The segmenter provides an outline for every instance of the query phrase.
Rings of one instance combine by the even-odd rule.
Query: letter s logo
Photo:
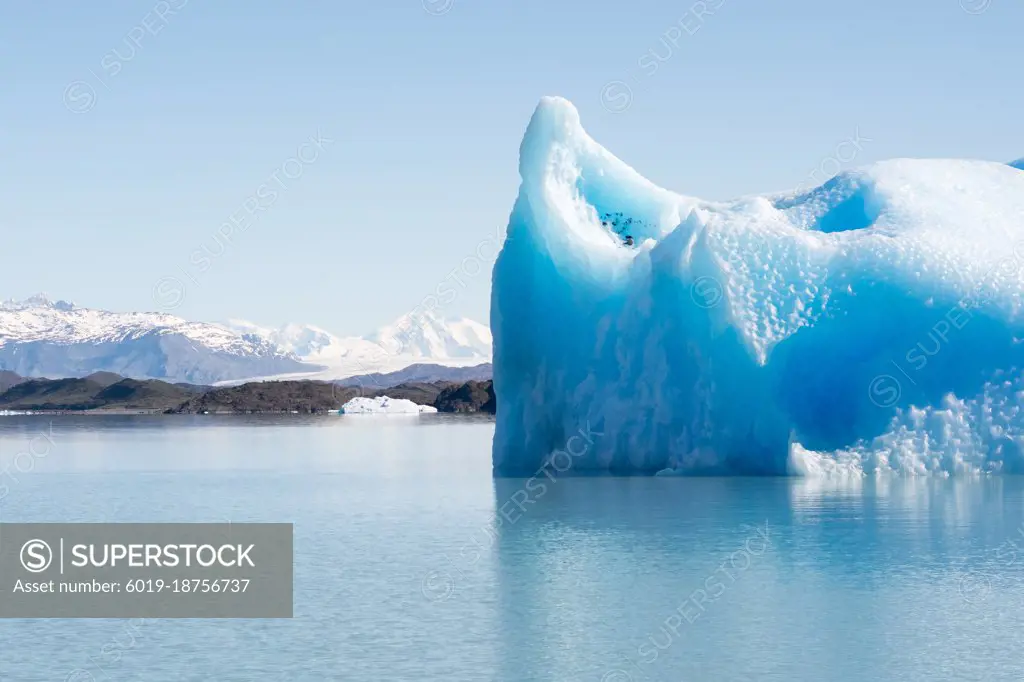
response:
[[[26,570],[32,573],[40,573],[46,570],[52,562],[52,550],[46,542],[36,539],[27,541],[22,547],[20,554],[20,559],[23,566]]]

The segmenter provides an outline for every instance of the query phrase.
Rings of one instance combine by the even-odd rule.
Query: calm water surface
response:
[[[295,523],[295,619],[271,621],[0,620],[0,681],[316,680],[579,681],[606,682],[756,680],[816,681],[908,680],[1021,680],[1024,672],[1024,479],[924,480],[844,484],[778,479],[582,479],[492,480],[488,458],[493,421],[453,416],[289,418],[65,417],[52,419],[52,445],[37,435],[50,429],[48,417],[0,417],[0,519],[7,521],[215,521]]]

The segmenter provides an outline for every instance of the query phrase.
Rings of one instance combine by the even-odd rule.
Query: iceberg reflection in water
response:
[[[590,679],[610,682],[677,679],[872,680],[1020,679],[1021,665],[1014,653],[1014,630],[1024,625],[1024,480],[1012,477],[977,480],[907,479],[836,482],[778,478],[575,478],[549,482],[544,494],[520,505],[523,479],[497,479],[493,562],[503,631],[502,679]]]

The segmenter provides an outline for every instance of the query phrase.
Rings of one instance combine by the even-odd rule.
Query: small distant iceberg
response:
[[[386,396],[374,398],[357,397],[350,400],[339,409],[339,414],[417,414],[436,413],[437,409],[431,406],[417,404],[409,400],[403,399],[392,399]]]

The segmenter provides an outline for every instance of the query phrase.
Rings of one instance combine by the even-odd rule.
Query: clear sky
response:
[[[0,150],[7,169],[0,184],[0,299],[40,292],[115,311],[168,309],[193,320],[242,318],[272,326],[291,321],[319,325],[338,333],[363,333],[410,311],[445,278],[458,277],[460,295],[443,312],[487,321],[490,272],[468,258],[503,228],[517,191],[517,144],[541,95],[560,94],[575,102],[591,135],[654,182],[683,193],[714,199],[793,187],[836,168],[897,156],[1011,159],[1024,155],[1023,6],[1018,0],[869,0],[858,2],[716,0],[671,2],[664,0],[329,0],[110,0],[7,3],[0,26]]]

